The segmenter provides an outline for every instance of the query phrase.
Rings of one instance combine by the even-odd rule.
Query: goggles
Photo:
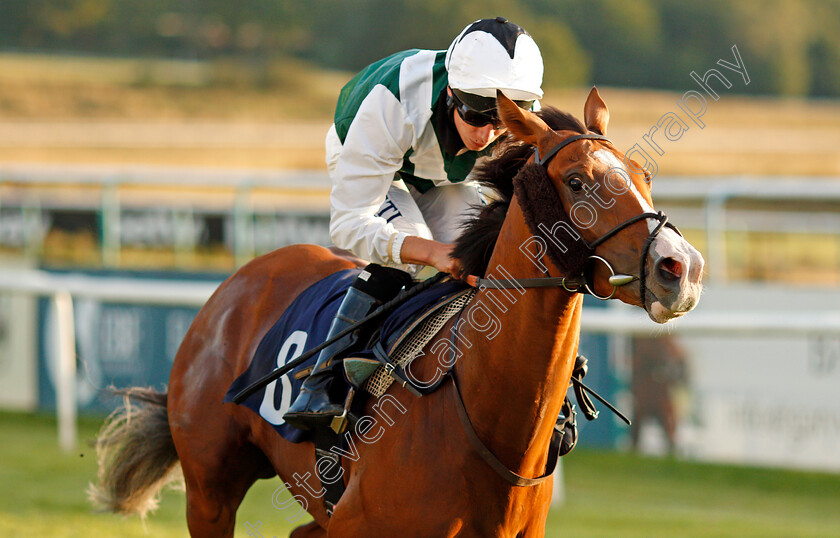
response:
[[[450,98],[453,106],[463,121],[468,124],[475,127],[482,127],[488,124],[492,124],[494,129],[498,130],[504,127],[503,123],[498,117],[496,109],[494,108],[479,112],[469,107],[465,104],[454,94]]]
[[[475,127],[482,127],[488,124],[492,124],[495,130],[501,130],[504,126],[498,115],[496,108],[496,102],[495,98],[483,97],[465,92],[457,89],[451,89],[452,95],[448,97],[448,104],[451,108],[455,108],[464,122]],[[527,110],[531,108],[535,101],[514,101],[519,107]]]

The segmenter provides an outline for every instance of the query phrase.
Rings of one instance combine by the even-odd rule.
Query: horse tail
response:
[[[183,485],[183,477],[168,421],[166,392],[157,392],[150,388],[133,387],[114,391],[118,395],[123,395],[124,402],[106,420],[95,441],[98,467],[98,483],[89,485],[88,495],[92,503],[101,510],[124,514],[138,514],[142,517],[157,507],[160,493],[164,486],[176,483]]]

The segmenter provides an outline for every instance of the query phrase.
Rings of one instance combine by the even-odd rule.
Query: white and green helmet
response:
[[[524,29],[502,17],[484,19],[473,22],[458,35],[447,50],[445,62],[450,87],[463,97],[477,96],[495,99],[497,90],[502,90],[506,96],[515,101],[533,101],[542,98],[543,61],[538,47],[533,39]]]

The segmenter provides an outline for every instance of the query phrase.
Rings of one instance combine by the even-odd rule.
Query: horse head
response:
[[[586,132],[556,131],[535,114],[520,108],[500,92],[498,96],[498,114],[513,136],[535,148],[535,152],[514,182],[516,196],[532,234],[544,237],[545,254],[563,277],[574,271],[583,274],[588,291],[602,298],[617,298],[623,302],[644,308],[653,321],[663,323],[689,312],[697,303],[702,289],[703,257],[652,204],[650,175],[637,163],[629,159],[606,138],[609,111],[594,86],[585,104],[584,115]]]

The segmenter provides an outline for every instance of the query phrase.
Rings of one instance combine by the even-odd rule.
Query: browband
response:
[[[546,167],[550,159],[554,157],[556,153],[569,144],[582,139],[588,139],[603,140],[609,142],[611,142],[606,136],[593,133],[587,133],[574,136],[566,139],[548,151],[545,156],[541,157],[539,153],[539,149],[537,146],[535,149],[534,159],[536,164]]]

